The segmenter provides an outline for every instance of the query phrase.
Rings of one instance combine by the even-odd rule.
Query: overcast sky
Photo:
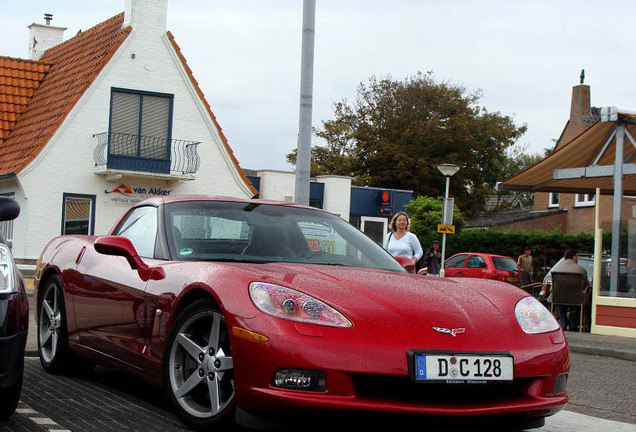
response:
[[[357,85],[373,76],[401,80],[420,71],[433,71],[437,81],[449,81],[471,92],[482,90],[481,107],[513,117],[517,125],[527,124],[529,130],[518,142],[534,154],[554,145],[569,116],[571,88],[579,83],[580,69],[585,69],[585,83],[591,86],[592,105],[636,110],[636,92],[633,48],[636,37],[632,22],[636,16],[636,1],[538,0],[529,1],[419,0],[316,0],[316,18],[313,117],[314,128],[333,117],[333,102],[355,98]],[[242,168],[291,170],[284,157],[297,146],[300,88],[300,66],[303,0],[168,0],[168,29],[173,33]],[[44,23],[43,13],[53,13],[53,25],[67,27],[66,39],[124,10],[124,0],[1,0],[0,55],[27,58],[28,25],[34,22]]]

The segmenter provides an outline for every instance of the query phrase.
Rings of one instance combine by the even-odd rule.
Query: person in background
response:
[[[389,225],[391,232],[385,241],[384,247],[392,256],[403,256],[412,259],[415,266],[423,254],[423,250],[417,237],[412,233],[408,231],[410,223],[408,215],[404,212],[398,212],[393,217]]]
[[[518,257],[517,266],[520,272],[521,282],[521,286],[532,284],[533,268],[533,258],[531,255],[531,248],[526,246],[524,254]]]
[[[569,273],[582,274],[586,277],[584,279],[586,286],[586,291],[589,288],[587,271],[578,262],[578,258],[576,250],[569,248],[564,252],[564,260],[557,264],[552,270],[554,272]],[[566,306],[558,306],[557,310],[558,318],[563,330],[579,331],[580,315],[580,308],[570,308]]]
[[[427,268],[427,274],[439,276],[440,271],[441,267],[441,260],[442,258],[441,253],[439,250],[439,242],[436,240],[434,240],[431,247],[424,256],[425,265]]]

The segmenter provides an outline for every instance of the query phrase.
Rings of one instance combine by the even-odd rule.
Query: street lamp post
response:
[[[444,163],[437,166],[438,170],[446,177],[446,183],[444,205],[442,217],[442,224],[452,224],[452,219],[453,205],[449,203],[449,183],[450,179],[459,169],[458,165]],[[445,259],[446,237],[446,233],[442,232],[442,252],[440,272],[440,277],[444,277],[445,275],[444,263]],[[450,221],[449,218],[448,214],[450,214]]]

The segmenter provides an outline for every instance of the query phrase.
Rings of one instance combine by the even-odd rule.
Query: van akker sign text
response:
[[[171,194],[172,190],[170,189],[163,189],[159,187],[152,187],[148,188],[142,187],[138,187],[122,184],[111,190],[105,190],[105,194],[109,197],[112,202],[116,204],[131,205],[135,204],[151,196],[167,196]]]

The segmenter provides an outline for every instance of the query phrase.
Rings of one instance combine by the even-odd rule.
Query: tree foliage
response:
[[[405,208],[406,212],[411,216],[411,225],[409,229],[412,232],[418,237],[424,246],[441,237],[437,232],[437,225],[441,223],[443,208],[443,198],[432,198],[423,196],[419,196],[410,202]],[[462,213],[455,205],[453,211],[453,223],[456,227],[456,232],[459,233],[465,225]]]
[[[506,160],[505,149],[512,145],[526,130],[525,126],[516,126],[512,118],[489,112],[478,104],[481,95],[480,91],[468,94],[464,88],[447,82],[436,82],[432,73],[420,73],[402,80],[370,78],[368,83],[359,85],[355,101],[343,100],[334,104],[334,119],[321,122],[323,127],[315,132],[326,144],[312,148],[312,174],[330,174],[352,176],[355,184],[413,190],[416,196],[443,196],[445,192],[445,179],[436,168],[440,163],[454,163],[462,169],[451,180],[451,194],[467,216],[482,210],[487,195],[491,194],[497,181],[502,180],[502,170]],[[295,163],[295,153],[288,155],[288,161]]]

